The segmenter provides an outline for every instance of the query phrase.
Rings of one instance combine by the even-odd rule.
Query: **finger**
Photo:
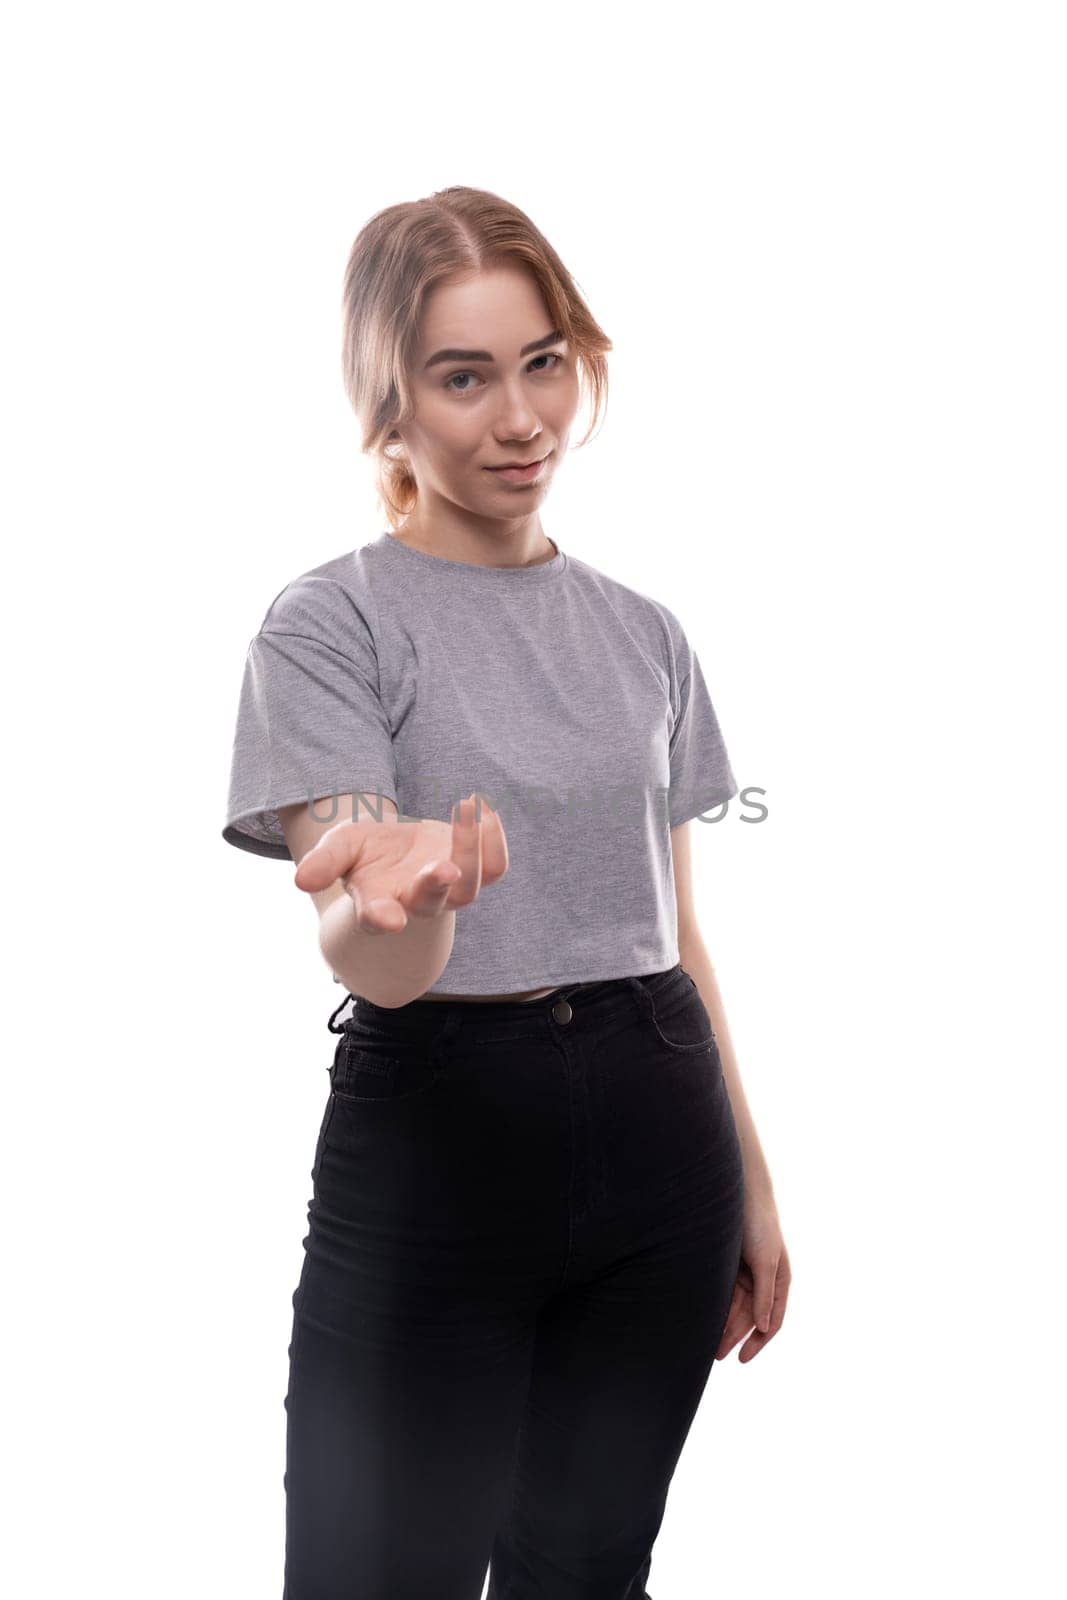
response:
[[[508,869],[509,861],[506,840],[500,817],[485,801],[480,800],[483,816],[482,839],[482,887],[497,881],[504,876]]]
[[[771,1324],[771,1313],[774,1309],[774,1282],[777,1276],[777,1261],[757,1261],[752,1270],[753,1283],[752,1294],[752,1319],[760,1332],[765,1334]]]
[[[298,888],[309,893],[314,893],[329,887],[359,863],[369,837],[369,827],[378,825],[352,822],[345,822],[332,827],[302,858],[296,870],[294,881]]]
[[[771,1309],[768,1326],[766,1333],[767,1338],[773,1337],[781,1326],[784,1319],[788,1297],[789,1288],[788,1281],[779,1274],[776,1285],[774,1301]]]
[[[747,1316],[737,1307],[732,1309],[716,1352],[716,1359],[723,1360],[752,1327],[751,1318]]]
[[[784,1312],[784,1304],[779,1300],[769,1316],[767,1329],[754,1328],[739,1353],[739,1361],[748,1362],[763,1349],[776,1335],[780,1326]]]
[[[747,1295],[740,1284],[735,1285],[728,1315],[716,1354],[716,1359],[723,1360],[734,1346],[752,1328],[752,1320],[748,1312]]]
[[[746,1363],[754,1358],[764,1347],[771,1336],[762,1334],[758,1329],[752,1332],[739,1351],[738,1358],[739,1362]]]
[[[355,906],[357,924],[362,931],[374,934],[402,932],[407,925],[407,913],[397,899],[389,896],[379,896],[369,899],[362,895],[354,883],[346,881],[345,886]]]
[[[468,905],[476,898],[481,886],[481,827],[476,818],[476,804],[473,794],[453,810],[451,859],[460,867],[462,876],[452,886],[446,903],[450,908]]]
[[[429,864],[420,870],[408,887],[396,897],[410,916],[429,917],[439,914],[453,884],[461,878],[461,870],[455,862],[446,858]]]

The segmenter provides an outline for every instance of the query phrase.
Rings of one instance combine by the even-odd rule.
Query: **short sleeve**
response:
[[[247,652],[238,703],[223,840],[266,857],[292,861],[278,815],[279,807],[328,796],[361,793],[383,795],[399,805],[391,731],[382,703],[375,638],[366,617],[338,584],[298,580],[277,597]]]
[[[680,623],[665,607],[660,607],[667,617],[671,639],[670,693],[673,724],[669,738],[670,786],[668,800],[669,824],[671,828],[711,810],[739,792],[716,713],[703,674],[701,664]]]

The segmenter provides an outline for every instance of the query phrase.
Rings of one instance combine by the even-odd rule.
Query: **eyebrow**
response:
[[[474,361],[495,364],[495,359],[489,351],[483,350],[450,348],[439,350],[425,363],[425,370],[439,363],[449,361]],[[561,341],[564,336],[559,330],[554,330],[541,338],[523,346],[519,353],[521,357]]]

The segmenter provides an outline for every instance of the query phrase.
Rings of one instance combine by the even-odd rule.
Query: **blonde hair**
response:
[[[350,251],[343,284],[343,377],[346,393],[363,429],[362,450],[378,459],[378,498],[393,529],[415,508],[418,487],[408,462],[389,450],[396,426],[413,416],[414,404],[410,376],[424,303],[432,288],[508,262],[527,268],[538,284],[553,326],[569,341],[592,402],[591,423],[577,449],[589,439],[607,401],[607,354],[613,345],[595,320],[560,257],[524,212],[501,197],[484,190],[453,185],[420,200],[385,207],[363,226]]]

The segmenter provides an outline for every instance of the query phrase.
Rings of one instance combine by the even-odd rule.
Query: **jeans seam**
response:
[[[514,1533],[515,1527],[515,1511],[518,1503],[519,1475],[522,1447],[526,1429],[528,1407],[533,1388],[534,1365],[536,1360],[536,1337],[535,1335],[531,1356],[530,1380],[528,1384],[519,1425],[513,1457],[511,1493],[504,1527]],[[500,1600],[508,1600],[508,1596],[514,1592],[513,1574],[508,1574],[500,1594]]]
[[[568,1179],[567,1204],[567,1247],[559,1280],[553,1292],[557,1295],[565,1285],[573,1251],[574,1229],[574,1184],[576,1160],[575,1155],[576,1142],[574,1110],[570,1066],[565,1049],[561,1040],[552,1034],[551,1042],[562,1059],[567,1089],[567,1104],[570,1150],[570,1169]]]

